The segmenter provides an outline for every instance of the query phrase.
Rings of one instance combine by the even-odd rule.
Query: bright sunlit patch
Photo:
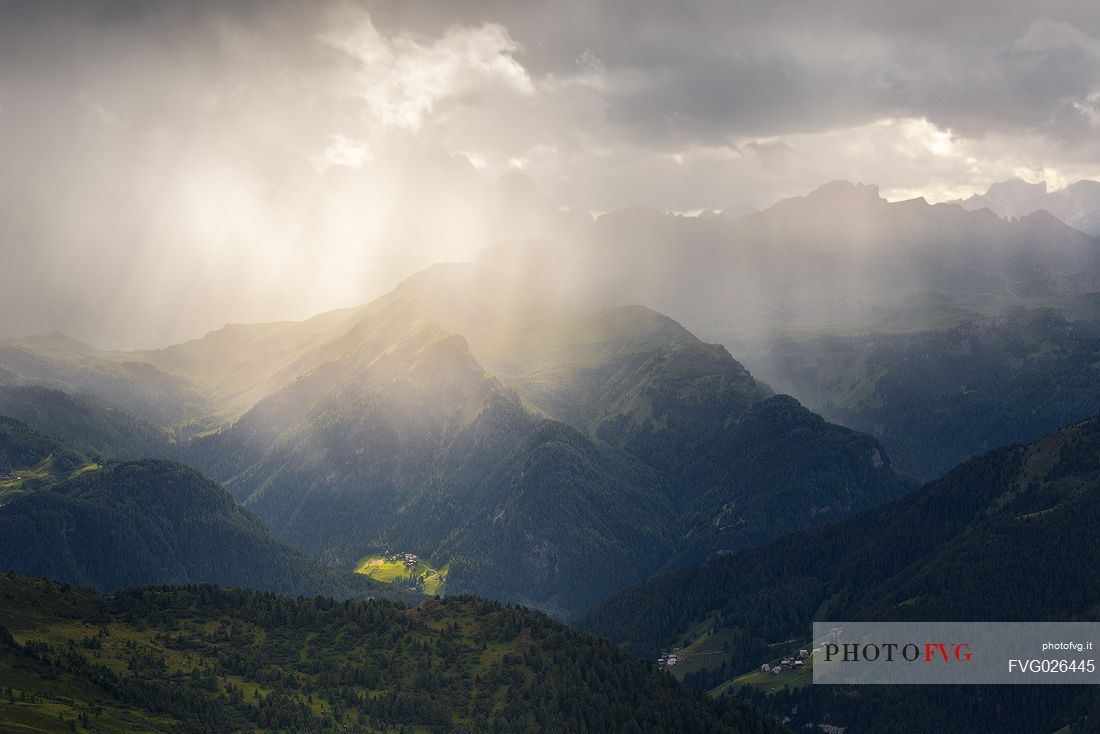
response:
[[[323,158],[324,167],[333,166],[340,166],[352,168],[359,168],[374,157],[372,152],[366,144],[359,141],[352,140],[345,136],[336,134],[331,136],[332,143],[326,148]]]
[[[954,149],[953,143],[950,134],[938,130],[932,132],[930,141],[927,147],[933,154],[942,156],[951,154]]]
[[[925,118],[906,120],[902,125],[903,133],[903,139],[899,147],[901,152],[908,157],[915,158],[931,154],[935,156],[946,157],[955,155],[955,144],[950,130],[941,129]]]
[[[366,103],[369,123],[380,131],[390,128],[416,131],[440,103],[473,94],[507,93],[525,95],[534,94],[534,85],[526,70],[516,59],[521,47],[501,24],[487,23],[477,26],[453,26],[440,37],[428,41],[406,34],[388,37],[379,32],[366,10],[348,4],[332,13],[332,28],[319,39],[358,62],[356,95]]]

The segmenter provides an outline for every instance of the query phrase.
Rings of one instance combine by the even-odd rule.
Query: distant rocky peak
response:
[[[835,180],[821,186],[806,197],[807,199],[838,204],[857,203],[861,204],[882,202],[878,186],[869,184],[855,183],[844,180]]]
[[[1022,196],[1033,196],[1046,194],[1048,190],[1046,182],[1042,181],[1035,183],[1030,183],[1019,178],[1012,178],[1005,181],[995,183],[990,186],[986,193],[987,197],[999,199],[1006,198],[1014,198]]]

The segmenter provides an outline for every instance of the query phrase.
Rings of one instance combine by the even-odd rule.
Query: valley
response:
[[[0,476],[0,503],[21,492],[29,491],[28,487],[55,483],[61,479],[78,476],[82,473],[99,469],[99,465],[94,463],[87,464],[77,469],[66,477],[58,473],[54,465],[53,455],[47,457],[34,466],[21,469],[15,469],[9,474]]]
[[[0,415],[0,505],[18,496],[100,468],[95,457],[49,437],[36,433],[23,423]]]
[[[792,392],[832,420],[868,432],[884,443],[896,466],[905,473],[928,481],[967,459],[1002,444],[1031,441],[1050,431],[1100,412],[1100,392],[1095,388],[1100,374],[1100,321],[1073,317],[1073,311],[1019,308],[991,318],[969,321],[949,329],[898,334],[880,333],[861,336],[779,340],[748,359],[778,389]]]

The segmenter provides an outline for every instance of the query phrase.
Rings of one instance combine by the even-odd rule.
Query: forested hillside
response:
[[[58,390],[35,386],[0,385],[0,416],[7,416],[22,421],[41,433],[56,437],[75,447],[107,457],[120,459],[155,458],[170,458],[172,451],[163,433],[150,424],[135,418],[121,410],[104,405],[88,397],[79,398]]]
[[[87,455],[10,419],[0,418],[0,568],[64,580],[108,591],[132,584],[208,582],[290,593],[364,597],[377,595],[413,600],[417,595],[327,566],[302,554],[271,534],[253,515],[241,508],[225,490],[188,467],[165,460],[93,463]]]
[[[825,337],[801,341],[781,340],[755,361],[774,386],[800,397],[831,420],[871,434],[884,443],[900,470],[923,479],[932,479],[967,458],[1006,443],[1030,441],[1056,428],[1100,411],[1100,321],[1068,321],[1066,315],[1050,309],[1018,310],[994,318],[972,321],[949,330],[850,337]]]
[[[299,599],[203,586],[130,589],[105,598],[73,587],[8,575],[0,578],[0,729],[9,730],[116,732],[200,732],[214,734],[256,730],[275,732],[501,732],[692,732],[778,734],[784,729],[734,702],[710,700],[601,640],[569,629],[540,614],[470,597],[428,601],[410,610],[386,601],[339,602],[324,598]]]
[[[580,621],[580,627],[608,637],[647,657],[675,645],[702,647],[707,639],[720,640],[717,653],[685,680],[706,690],[730,681],[721,691],[737,691],[736,677],[772,659],[768,644],[807,640],[813,620],[1029,621],[1098,619],[1100,596],[1095,570],[1100,564],[1100,542],[1091,528],[1100,510],[1100,417],[1057,431],[1032,444],[1000,448],[968,462],[912,494],[838,523],[798,533],[699,567],[650,580],[605,602]],[[814,687],[770,703],[833,716],[841,724],[874,710],[879,725],[906,720],[883,713],[896,703],[922,701],[866,689],[847,697]],[[989,721],[994,709],[1003,708],[997,721],[1015,721],[1002,731],[1037,731],[1039,711],[1066,710],[1058,696],[1072,696],[1070,692],[1051,693],[1050,707],[1041,693],[1030,697],[997,691],[972,713]],[[942,731],[966,731],[964,723],[942,719]]]
[[[41,467],[48,463],[48,469],[64,475],[75,471],[91,463],[93,459],[89,455],[62,442],[33,430],[23,422],[0,415],[0,474],[13,478],[17,470]]]

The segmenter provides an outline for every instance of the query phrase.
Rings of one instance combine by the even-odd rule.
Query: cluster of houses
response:
[[[671,653],[663,653],[657,661],[657,667],[662,669],[674,667],[680,660],[680,655],[678,654],[679,648],[675,648]]]
[[[812,654],[821,652],[821,648],[816,648],[812,651],[805,649],[800,649],[796,657],[786,656],[777,663],[773,664],[765,663],[760,666],[760,671],[767,674],[778,675],[785,671],[802,669]],[[671,652],[662,653],[655,664],[661,669],[671,668],[682,662],[684,657],[679,648],[673,648]]]
[[[804,667],[806,661],[811,655],[810,651],[800,648],[797,658],[791,657],[784,657],[780,662],[773,665],[765,662],[760,668],[761,672],[773,675],[778,675],[783,672],[789,670],[796,670]]]
[[[403,562],[407,568],[411,568],[419,562],[419,556],[412,553],[393,553],[385,555],[386,560],[394,562]]]

